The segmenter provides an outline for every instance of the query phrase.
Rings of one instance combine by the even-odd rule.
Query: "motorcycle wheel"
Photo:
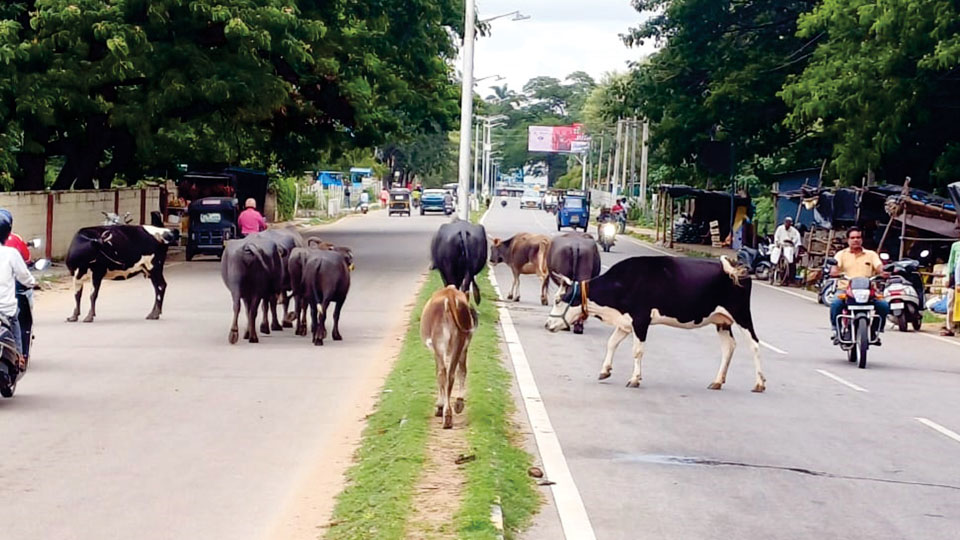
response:
[[[603,248],[604,252],[610,252],[610,245],[608,244],[603,244]]]
[[[897,324],[899,332],[908,332],[908,325],[906,311],[905,309],[896,319]]]
[[[857,343],[855,344],[855,348],[859,348],[859,358],[858,367],[863,370],[866,367],[867,359],[867,353],[870,341],[870,331],[868,321],[865,319],[860,319],[857,324]]]
[[[919,331],[921,330],[922,320],[922,315],[918,313],[915,317],[912,322],[912,325],[915,331]]]

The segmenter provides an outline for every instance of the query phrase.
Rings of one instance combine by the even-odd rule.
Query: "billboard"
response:
[[[587,151],[591,140],[585,133],[581,124],[574,124],[570,126],[529,126],[528,131],[528,151],[533,152],[568,153],[582,153]]]

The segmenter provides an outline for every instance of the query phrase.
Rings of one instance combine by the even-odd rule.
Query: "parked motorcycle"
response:
[[[884,296],[890,303],[891,310],[890,319],[897,324],[898,328],[902,333],[908,331],[908,326],[912,325],[915,331],[920,331],[923,317],[922,311],[926,309],[923,294],[923,282],[919,272],[920,262],[912,259],[903,259],[884,266],[884,270],[892,275],[887,281],[883,292]],[[925,257],[930,254],[928,250],[923,250],[920,257]],[[885,253],[880,256],[885,260],[889,260],[889,256]]]
[[[20,323],[22,343],[25,354],[21,354],[16,345],[16,338],[13,332],[13,322],[4,316],[0,316],[0,397],[11,398],[14,394],[18,382],[24,374],[27,368],[26,356],[28,356],[33,337],[32,332],[32,312],[33,306],[31,290],[22,286],[17,283],[17,296],[19,308],[18,318]],[[28,266],[31,270],[42,271],[49,267],[50,261],[46,259],[40,259]],[[39,242],[35,241],[30,244],[39,247]]]
[[[102,224],[105,226],[116,225],[129,224],[133,221],[130,212],[126,212],[122,218],[118,214],[111,212],[105,212],[101,211],[105,218]]]
[[[846,305],[837,320],[838,332],[838,343],[842,350],[847,351],[848,361],[858,363],[858,367],[862,369],[866,367],[868,350],[871,344],[879,344],[879,333],[881,322],[876,312],[875,303],[878,297],[875,282],[882,277],[876,276],[872,278],[860,277],[849,279],[847,287],[836,296],[846,301]]]
[[[770,260],[769,245],[769,241],[761,238],[756,249],[746,246],[741,247],[737,253],[738,262],[759,280],[768,280],[773,269],[773,265]]]
[[[617,225],[609,221],[598,224],[598,241],[603,249],[604,252],[609,252],[612,246],[614,245],[617,233]]]
[[[818,303],[829,305],[835,300],[837,291],[838,278],[830,276],[833,267],[837,265],[836,259],[832,258],[827,258],[824,262],[818,286]]]
[[[775,244],[770,251],[770,259],[773,266],[773,271],[770,276],[770,280],[772,284],[783,284],[788,276],[792,282],[796,274],[796,261],[797,247],[791,240],[785,240],[780,244]]]

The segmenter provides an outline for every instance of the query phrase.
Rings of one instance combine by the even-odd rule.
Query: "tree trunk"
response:
[[[44,183],[45,179],[45,171],[47,159],[45,155],[41,154],[36,154],[18,153],[17,158],[19,172],[14,181],[13,191],[41,191],[45,189]]]

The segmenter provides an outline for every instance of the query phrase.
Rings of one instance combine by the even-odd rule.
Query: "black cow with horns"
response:
[[[166,287],[163,272],[168,247],[178,239],[178,231],[147,225],[111,225],[80,228],[74,237],[68,249],[65,263],[73,279],[76,303],[74,312],[66,321],[73,322],[78,321],[84,280],[91,280],[93,288],[90,298],[90,310],[83,322],[93,322],[96,312],[96,301],[103,278],[123,278],[140,273],[151,280],[155,290],[155,302],[153,308],[146,318],[153,320],[158,319],[161,313]]]
[[[714,324],[721,340],[721,364],[716,377],[708,388],[719,390],[725,382],[728,368],[736,345],[732,332],[733,324],[738,325],[750,339],[755,365],[755,378],[754,392],[764,392],[765,384],[759,353],[760,343],[755,331],[750,310],[751,281],[743,270],[734,266],[723,256],[719,261],[658,256],[629,258],[616,264],[605,273],[593,279],[577,281],[558,276],[563,282],[555,297],[555,303],[546,323],[546,329],[555,332],[569,327],[574,323],[592,315],[616,328],[609,340],[599,379],[606,379],[611,375],[613,355],[618,345],[632,333],[634,337],[634,371],[627,383],[627,387],[638,387],[641,379],[641,361],[649,327],[659,324],[688,329]]]

